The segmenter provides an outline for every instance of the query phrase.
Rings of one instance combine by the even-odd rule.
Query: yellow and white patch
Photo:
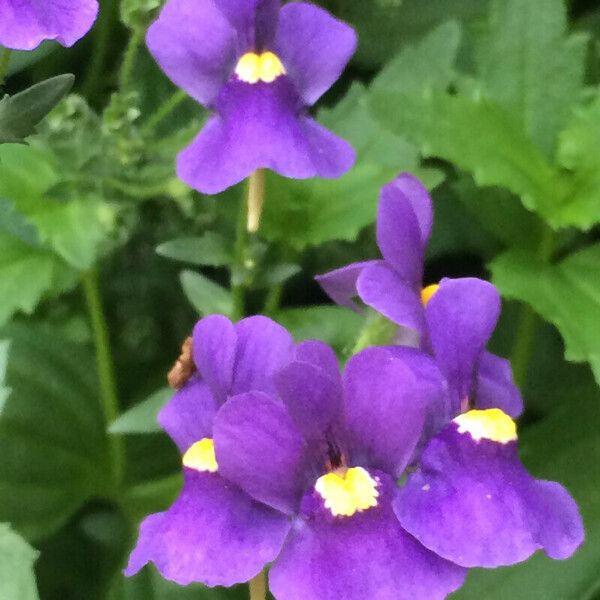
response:
[[[287,73],[281,61],[277,55],[271,52],[266,52],[259,54],[250,52],[243,55],[239,60],[236,67],[235,72],[239,79],[244,82],[251,84],[255,84],[259,82],[272,83],[279,77]]]
[[[360,467],[353,467],[342,473],[332,472],[320,477],[315,484],[315,489],[323,499],[325,507],[330,510],[333,516],[351,516],[358,512],[377,506],[377,499],[379,495],[377,488],[377,483],[366,470]]]
[[[214,443],[211,438],[205,438],[193,444],[185,453],[182,460],[184,466],[200,472],[209,472],[213,473],[218,470],[218,466],[215,454]]]
[[[424,306],[426,306],[430,300],[439,289],[439,284],[433,284],[429,285],[422,289],[421,294],[421,301]]]
[[[469,433],[476,442],[485,439],[504,444],[517,440],[517,430],[516,425],[512,418],[498,408],[493,409],[479,410],[472,410],[455,418],[453,422],[457,424],[459,433]]]

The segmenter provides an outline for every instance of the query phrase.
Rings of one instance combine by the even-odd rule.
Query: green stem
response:
[[[8,71],[9,64],[10,62],[11,50],[7,48],[3,48],[0,54],[0,87],[4,82],[4,80]]]
[[[187,98],[187,94],[182,90],[178,90],[150,116],[142,128],[142,133],[149,134]]]
[[[95,347],[100,390],[101,405],[105,422],[107,428],[119,415],[119,407],[115,375],[109,337],[108,325],[103,307],[100,293],[98,273],[93,270],[83,274],[82,281]],[[116,487],[120,487],[123,481],[125,465],[125,451],[124,440],[120,434],[110,434],[109,439],[110,448],[112,459],[113,481]]]
[[[163,183],[159,183],[147,185],[141,185],[123,181],[113,178],[109,178],[102,180],[106,185],[131,197],[142,200],[159,196],[168,195],[168,188],[170,181]]]
[[[523,390],[527,379],[527,372],[530,359],[533,353],[537,323],[537,316],[529,304],[523,304],[520,310],[517,326],[517,336],[512,351],[510,359],[513,371],[513,376],[516,384]]]
[[[250,600],[265,600],[267,596],[267,586],[266,573],[263,571],[249,582],[249,592]]]
[[[391,344],[398,330],[396,325],[378,313],[370,312],[366,319],[365,324],[359,335],[352,351],[352,355],[357,353],[368,347]]]
[[[524,391],[527,381],[527,374],[529,365],[535,346],[535,336],[538,323],[538,318],[536,313],[529,304],[523,304],[521,307],[516,330],[516,337],[511,354],[510,360],[513,371],[513,376],[516,384]],[[537,254],[544,262],[548,262],[552,257],[555,241],[554,231],[548,227],[544,232],[539,244]]]
[[[124,55],[119,76],[119,83],[121,90],[126,90],[129,86],[135,65],[138,51],[143,41],[145,32],[143,28],[139,27],[133,30],[128,42]]]
[[[283,293],[284,285],[281,283],[275,285],[271,287],[266,297],[263,310],[264,314],[270,316],[274,316],[278,310],[281,302],[281,298]]]
[[[241,200],[236,229],[236,235],[234,247],[234,262],[231,277],[231,291],[233,307],[233,320],[239,320],[245,316],[245,278],[244,274],[246,268],[245,264],[248,235],[246,230],[247,216],[247,196]],[[248,188],[250,187],[248,182]]]

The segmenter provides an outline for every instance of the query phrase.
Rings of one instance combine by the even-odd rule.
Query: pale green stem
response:
[[[182,90],[178,90],[150,116],[142,128],[142,132],[145,134],[149,134],[189,96]]]
[[[231,291],[233,307],[233,320],[239,320],[245,316],[245,284],[241,276],[245,271],[245,267],[246,251],[248,235],[246,230],[247,216],[247,197],[240,202],[240,206],[236,229],[236,234],[234,248],[234,263],[231,276]]]
[[[9,64],[10,62],[11,50],[5,47],[0,53],[0,87],[4,82],[4,80],[8,71]]]
[[[110,343],[108,326],[100,294],[98,274],[93,270],[83,274],[82,281],[95,347],[100,390],[101,405],[106,428],[119,417],[119,407],[115,375]],[[109,441],[111,454],[113,482],[116,488],[121,486],[124,477],[125,461],[125,449],[123,436],[116,434],[110,434]]]
[[[246,269],[246,257],[248,237],[248,233],[254,233],[258,230],[264,197],[264,170],[258,169],[250,175],[247,181],[247,189],[245,201],[241,202],[236,231],[236,236],[234,253],[235,261],[234,267],[238,272],[232,271],[232,278],[231,289],[233,304],[233,319],[241,319],[245,314],[245,285],[243,273]]]
[[[249,592],[250,600],[265,600],[267,596],[267,584],[266,573],[263,571],[249,582]]]
[[[247,219],[247,229],[249,233],[255,233],[258,231],[264,203],[265,193],[265,172],[261,169],[257,169],[250,177],[248,181],[248,191],[247,202],[248,206]]]

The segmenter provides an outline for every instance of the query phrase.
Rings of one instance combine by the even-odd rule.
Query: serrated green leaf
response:
[[[233,259],[231,250],[226,239],[221,235],[215,232],[208,232],[199,237],[185,238],[179,238],[163,243],[157,247],[156,251],[161,256],[179,261],[201,266],[225,266],[231,264]]]
[[[520,436],[521,454],[525,464],[535,476],[544,479],[556,480],[565,485],[580,507],[585,525],[586,539],[583,545],[572,558],[562,561],[554,561],[540,553],[522,564],[507,568],[483,570],[474,569],[470,573],[465,587],[451,596],[457,600],[507,600],[530,600],[534,599],[555,600],[594,600],[600,579],[597,567],[600,557],[600,435],[597,424],[600,420],[600,404],[597,397],[565,397],[563,406],[538,424],[523,431]]]
[[[0,325],[18,311],[22,311],[28,314],[32,313],[45,294],[49,292],[52,286],[57,266],[55,258],[50,254],[27,245],[14,238],[0,234],[0,299]]]
[[[554,154],[557,135],[567,119],[583,85],[587,36],[579,34],[567,38],[567,16],[565,0],[497,0],[491,4],[490,33],[485,46],[478,56],[483,90],[486,95],[517,117],[526,131],[550,159]]]
[[[309,339],[318,339],[330,344],[336,351],[343,353],[353,346],[364,323],[364,319],[361,315],[342,307],[328,305],[284,309],[278,312],[275,319],[291,332],[296,341],[301,341]]]
[[[36,148],[13,144],[0,147],[0,195],[10,202],[13,209],[36,228],[43,242],[47,244],[71,266],[81,272],[92,267],[97,256],[100,244],[105,236],[105,231],[111,224],[112,210],[98,199],[92,196],[58,200],[50,197],[49,191],[59,182],[59,177],[48,154]]]
[[[505,110],[483,99],[472,99],[440,93],[426,94],[420,97],[388,92],[374,92],[372,102],[373,114],[396,133],[406,136],[418,143],[425,156],[442,158],[473,174],[476,181],[480,186],[496,186],[505,187],[520,197],[527,208],[538,211],[552,222],[555,208],[561,201],[558,177],[539,149],[534,145],[516,121]]]
[[[192,271],[183,271],[180,276],[181,281],[184,292],[189,301],[201,315],[218,314],[231,315],[233,311],[233,305],[231,295],[229,291],[212,281],[203,275]]]
[[[570,172],[563,176],[567,179],[569,188],[566,194],[566,201],[560,208],[558,215],[566,224],[572,224],[583,229],[588,229],[600,221],[600,93],[597,93],[591,102],[585,106],[576,109],[570,122],[560,136],[558,152],[558,163]]]
[[[5,96],[0,102],[0,143],[13,142],[20,142],[35,132],[35,127],[70,90],[74,81],[74,75],[66,74],[51,78],[36,84],[26,90],[12,96]]]
[[[148,567],[139,574],[132,578],[127,578],[120,582],[120,589],[117,597],[123,600],[239,600],[246,599],[248,594],[247,585],[238,590],[222,588],[213,588],[209,589],[197,584],[182,587],[163,579],[153,567]]]
[[[425,36],[416,45],[406,47],[383,68],[372,83],[372,90],[400,91],[404,93],[419,92],[430,89],[445,90],[452,81],[457,52],[460,40],[460,27],[457,22],[449,21],[438,26]]]
[[[160,410],[173,395],[173,390],[169,388],[161,388],[120,415],[108,428],[109,433],[114,434],[135,434],[154,433],[162,430],[157,421],[157,415]]]
[[[38,552],[30,546],[27,542],[11,529],[8,524],[0,523],[0,598],[19,600],[38,600],[38,594],[33,566],[38,556]]]
[[[283,241],[299,250],[311,245],[318,245],[331,240],[355,240],[360,230],[374,221],[380,188],[401,171],[411,171],[423,176],[426,182],[431,185],[439,183],[443,178],[438,171],[419,170],[418,149],[381,127],[369,114],[367,103],[368,92],[361,84],[354,84],[343,100],[333,109],[321,112],[320,117],[325,125],[350,142],[358,153],[357,165],[339,179],[329,180],[313,178],[308,180],[288,180],[268,172],[266,199],[261,232],[270,241]]]
[[[112,493],[107,439],[97,395],[97,383],[93,357],[87,348],[70,342],[46,327],[14,323],[0,330],[2,337],[12,340],[7,372],[7,382],[12,390],[0,418],[0,520],[11,522],[18,531],[30,538],[39,538],[55,531],[89,498]]]
[[[590,363],[596,379],[600,384],[600,244],[596,244],[569,256],[557,264],[547,264],[533,253],[513,250],[501,255],[491,263],[490,267],[492,271],[494,283],[505,297],[520,300],[531,305],[536,312],[559,329],[565,343],[565,355],[568,360],[579,362],[586,361]]]
[[[8,234],[31,246],[35,246],[40,244],[39,235],[35,226],[31,223],[21,214],[16,211],[13,204],[4,198],[0,198],[0,232]]]

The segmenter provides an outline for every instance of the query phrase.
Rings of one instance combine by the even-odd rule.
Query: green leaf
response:
[[[483,99],[474,99],[438,93],[434,93],[417,96],[386,92],[374,92],[372,103],[373,114],[399,135],[405,135],[419,144],[425,156],[442,158],[473,174],[478,185],[505,187],[520,197],[527,208],[541,212],[551,223],[554,219],[554,209],[560,201],[556,174],[541,152],[531,141],[515,119],[503,109]]]
[[[565,342],[565,355],[568,360],[577,362],[586,361],[590,363],[596,379],[600,384],[600,243],[571,255],[555,265],[545,263],[533,253],[524,251],[510,251],[498,257],[490,265],[494,283],[505,297],[527,302],[538,314],[558,328]]]
[[[160,410],[173,395],[173,390],[169,388],[161,388],[142,401],[130,408],[119,416],[108,428],[109,433],[114,434],[136,434],[153,433],[161,431],[157,421],[157,415]]]
[[[360,42],[355,60],[370,67],[383,63],[404,44],[419,40],[440,23],[451,18],[467,22],[477,21],[485,16],[488,0],[421,0],[371,0],[366,11],[364,0],[347,0],[343,2],[328,0],[325,4],[350,23],[358,30]]]
[[[568,189],[565,196],[566,200],[557,215],[565,224],[571,224],[584,229],[588,229],[600,221],[600,92],[597,92],[592,101],[588,104],[575,110],[573,116],[566,129],[561,133],[558,152],[558,163],[570,171],[564,175],[568,182]]]
[[[407,47],[384,66],[373,82],[372,89],[384,89],[388,91],[400,91],[405,93],[418,92],[430,89],[445,90],[451,82],[454,74],[454,67],[460,39],[460,27],[458,23],[452,21],[441,24],[422,38],[416,45]]]
[[[276,320],[291,332],[296,341],[301,341],[309,339],[318,339],[330,344],[338,353],[346,353],[354,344],[364,323],[362,316],[346,308],[328,305],[302,308],[294,308],[284,309],[277,313]]]
[[[46,327],[14,323],[2,329],[1,336],[12,340],[7,370],[7,382],[12,390],[0,417],[0,520],[12,523],[18,531],[30,538],[39,538],[55,531],[89,498],[112,493],[107,437],[97,396],[97,383],[93,357],[86,348],[70,342]]]
[[[0,198],[0,232],[8,234],[31,246],[36,246],[40,244],[39,235],[36,227],[32,224],[21,214],[16,211],[13,204],[10,201]]]
[[[208,232],[200,237],[186,238],[178,238],[164,243],[158,246],[156,250],[159,255],[167,258],[200,266],[212,266],[216,267],[230,265],[233,259],[227,240],[221,235],[215,232]]]
[[[506,247],[538,248],[541,242],[544,226],[543,221],[533,213],[527,211],[517,197],[504,189],[497,187],[483,189],[476,186],[471,177],[462,177],[455,182],[453,186],[458,200],[475,221],[479,223],[486,237],[495,239]]]
[[[44,296],[52,287],[54,278],[59,268],[55,258],[50,254],[27,245],[14,238],[0,234],[0,299],[0,325],[17,312],[22,311],[28,314],[32,313],[35,308]]]
[[[582,513],[586,534],[586,542],[571,559],[560,561],[554,561],[540,553],[522,564],[507,568],[488,570],[472,570],[464,588],[451,597],[457,600],[507,600],[528,600],[540,598],[547,600],[592,600],[600,582],[597,566],[600,561],[600,477],[600,433],[597,425],[600,421],[600,404],[597,397],[575,397],[564,398],[564,405],[538,424],[523,430],[520,436],[521,455],[525,464],[536,478],[556,480],[566,486],[577,502]]]
[[[268,172],[267,193],[261,229],[261,234],[271,241],[282,241],[300,250],[310,245],[318,245],[331,240],[355,240],[360,230],[374,221],[380,188],[401,171],[411,171],[423,176],[427,184],[433,186],[441,181],[440,173],[433,171],[420,170],[417,148],[382,128],[369,114],[367,103],[367,90],[361,84],[354,84],[344,99],[331,110],[321,111],[320,117],[323,124],[351,143],[358,153],[357,165],[339,179],[329,180],[313,178],[306,180],[289,180]]]
[[[186,270],[181,273],[180,277],[184,292],[189,301],[201,315],[217,314],[231,315],[233,311],[233,307],[231,295],[228,290],[215,283],[203,275],[195,272]]]
[[[565,0],[497,0],[491,5],[490,32],[485,46],[480,54],[480,71],[484,92],[489,97],[516,116],[528,134],[549,158],[554,155],[557,135],[567,119],[583,85],[587,36],[578,34],[567,38],[567,14]]]
[[[10,528],[8,524],[0,523],[0,598],[19,600],[38,600],[38,594],[33,566],[38,556],[38,552]]]
[[[0,143],[13,142],[20,142],[35,132],[35,127],[70,90],[74,81],[74,75],[66,74],[54,77],[41,82],[13,96],[6,95],[0,102]]]
[[[240,586],[239,590],[228,588],[207,588],[197,584],[182,587],[163,579],[153,567],[148,567],[133,578],[124,578],[120,583],[121,588],[117,597],[123,600],[237,600],[246,599],[248,595],[247,586]]]
[[[10,202],[15,210],[36,227],[43,242],[47,244],[68,263],[77,270],[83,271],[88,269],[93,265],[106,232],[112,225],[112,209],[94,196],[55,199],[50,196],[50,191],[59,181],[59,176],[49,155],[36,148],[20,145],[8,145],[0,148],[0,195]]]

